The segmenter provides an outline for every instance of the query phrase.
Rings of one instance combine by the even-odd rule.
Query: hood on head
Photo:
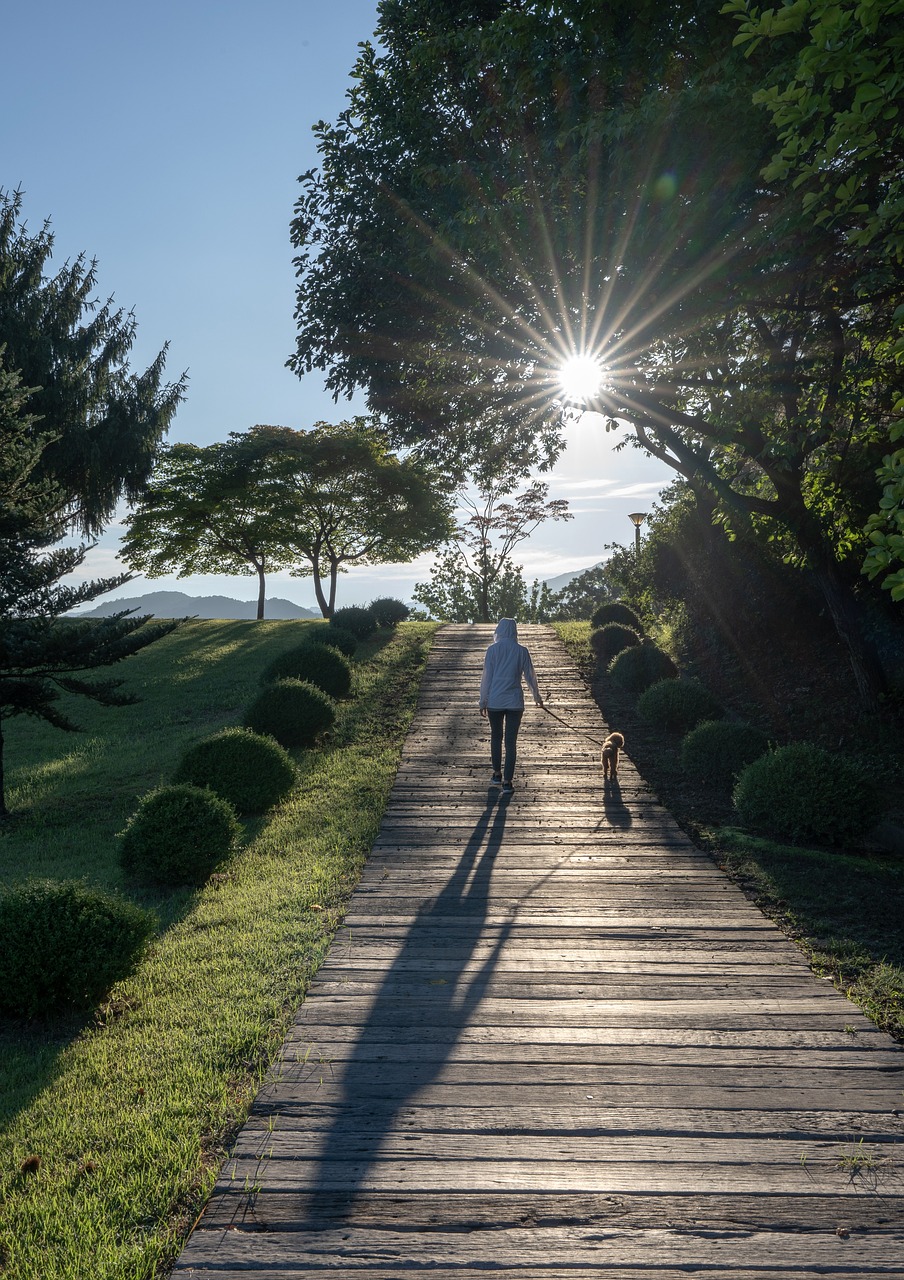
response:
[[[508,618],[501,618],[496,626],[494,638],[495,642],[508,641],[512,641],[517,642],[517,625],[514,619]]]

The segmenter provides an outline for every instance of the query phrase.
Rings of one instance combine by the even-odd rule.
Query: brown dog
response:
[[[619,755],[620,749],[624,747],[624,736],[618,732],[611,732],[604,741],[602,749],[602,763],[604,779],[614,779],[618,777]]]

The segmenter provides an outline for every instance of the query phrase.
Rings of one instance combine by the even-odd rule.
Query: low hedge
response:
[[[640,644],[641,636],[636,630],[616,622],[609,622],[591,632],[589,640],[590,646],[600,664],[607,665],[619,653],[626,649]]]
[[[90,1009],[98,1004],[114,984],[132,970],[157,930],[157,916],[118,896],[92,888],[80,882],[34,880],[0,892],[0,1010],[14,1016],[25,1017]]]
[[[646,639],[640,645],[629,648],[618,654],[610,663],[607,670],[611,679],[628,693],[636,696],[660,680],[678,676],[677,666],[669,655],[650,640]]]
[[[179,783],[158,788],[144,796],[121,835],[120,859],[125,870],[143,879],[167,885],[202,884],[219,863],[232,852],[241,830],[232,805],[209,789]]]
[[[593,628],[600,628],[609,623],[617,623],[630,628],[642,636],[644,632],[644,626],[637,613],[628,606],[618,601],[611,601],[600,604],[591,615],[590,621]]]
[[[262,683],[271,683],[275,680],[289,678],[310,682],[332,698],[341,699],[349,694],[352,682],[352,672],[349,662],[339,650],[326,644],[303,643],[276,657],[264,671],[261,678]]]
[[[357,639],[362,640],[370,636],[376,628],[376,621],[373,613],[367,608],[359,606],[345,606],[334,611],[330,619],[330,624],[351,632]]]
[[[640,695],[637,706],[641,716],[659,729],[669,733],[684,734],[703,721],[721,715],[722,709],[716,699],[702,683],[693,677],[663,679],[650,686]]]
[[[347,657],[353,656],[358,646],[358,640],[352,632],[342,627],[329,624],[313,626],[306,630],[303,643],[320,644],[337,650]]]
[[[245,713],[244,724],[258,733],[272,735],[283,747],[292,748],[313,746],[320,735],[330,728],[335,720],[335,708],[331,699],[318,687],[306,681],[288,678],[275,681],[261,692]]]
[[[685,736],[680,747],[681,764],[687,774],[704,785],[726,791],[730,789],[742,770],[765,753],[768,748],[768,740],[760,730],[747,723],[722,719],[712,719],[701,722]]]
[[[260,814],[279,803],[293,788],[297,770],[286,750],[272,737],[259,734],[250,729],[236,726],[226,729],[191,746],[184,754],[174,776],[174,782],[208,788],[227,801],[241,814]]]
[[[883,806],[878,789],[860,766],[846,758],[809,743],[793,743],[770,752],[742,769],[733,793],[734,804],[741,823],[753,831],[795,843],[810,841],[846,845],[855,844],[865,837],[882,815]]]

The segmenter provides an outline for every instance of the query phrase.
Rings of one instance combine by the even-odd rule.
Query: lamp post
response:
[[[638,557],[640,552],[640,527],[647,517],[647,513],[629,513],[628,519],[635,525],[635,550]]]

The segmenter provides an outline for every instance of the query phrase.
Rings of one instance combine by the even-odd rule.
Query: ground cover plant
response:
[[[780,843],[740,830],[728,788],[714,788],[708,774],[701,777],[683,767],[683,754],[671,743],[664,749],[661,730],[641,717],[634,694],[597,668],[589,643],[590,623],[572,622],[553,624],[588,681],[608,723],[626,734],[626,749],[643,777],[688,833],[744,891],[806,951],[816,971],[827,976],[885,1030],[904,1041],[904,860],[867,843],[865,830],[857,848],[808,847]]]
[[[410,623],[362,645],[354,665],[355,699],[342,706],[326,747],[298,757],[299,784],[279,809],[246,825],[242,849],[202,889],[167,893],[147,888],[141,899],[163,919],[163,932],[133,976],[115,987],[110,1000],[88,1021],[0,1022],[0,1254],[6,1274],[21,1280],[108,1280],[162,1274],[201,1207],[230,1136],[244,1118],[261,1076],[331,938],[376,832],[414,706],[432,624]],[[139,795],[168,778],[190,742],[239,719],[268,660],[298,641],[297,623],[193,622],[131,661],[127,676],[144,695],[126,732],[121,715],[97,709],[80,750],[60,752],[60,739],[36,723],[11,758],[12,792],[19,813],[0,838],[0,877],[13,884],[39,871],[120,889],[126,881],[117,860],[115,837]]]

